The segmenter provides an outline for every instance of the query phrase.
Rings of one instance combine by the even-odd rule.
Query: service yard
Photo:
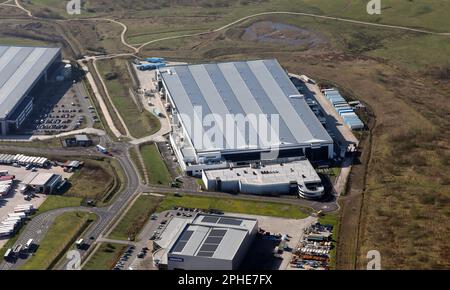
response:
[[[0,165],[0,170],[8,170],[8,173],[15,176],[13,187],[7,196],[0,198],[0,221],[4,220],[8,215],[9,213],[13,213],[16,206],[26,204],[32,204],[36,210],[46,199],[48,197],[44,194],[35,194],[31,200],[24,200],[25,196],[19,192],[18,185],[31,171],[25,169],[25,167],[16,167],[12,166]],[[64,172],[62,167],[55,166],[49,169],[37,168],[36,172],[43,173],[51,173],[60,174],[64,178],[71,178],[72,173]],[[2,248],[9,238],[0,239],[0,248]]]
[[[241,266],[242,270],[254,270],[258,269],[271,270],[290,270],[289,263],[292,256],[292,250],[287,250],[283,251],[281,258],[282,259],[274,257],[274,249],[278,242],[270,238],[260,238],[257,236],[253,242],[253,244]],[[227,215],[246,218],[253,218],[258,220],[258,226],[268,232],[272,235],[276,234],[287,235],[289,239],[286,244],[291,249],[295,249],[303,236],[303,231],[308,227],[317,221],[317,218],[310,216],[303,219],[282,218],[269,216],[253,215],[229,213],[225,213]]]

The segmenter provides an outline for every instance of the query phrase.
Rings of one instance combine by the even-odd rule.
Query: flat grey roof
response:
[[[204,170],[206,177],[210,180],[215,180],[218,178],[223,181],[239,181],[244,184],[268,185],[277,184],[285,184],[293,181],[297,181],[301,184],[306,183],[320,183],[321,179],[309,161],[306,158],[305,160],[290,162],[282,164],[269,164],[259,168],[252,168],[251,166],[245,167],[236,167],[231,170],[230,168],[224,169],[216,169]]]
[[[253,219],[230,216],[199,214],[194,218],[192,222],[185,225],[185,227],[178,238],[170,249],[170,254],[180,255],[197,256],[227,260],[232,260],[246,237],[257,225],[257,221]]]
[[[246,143],[247,148],[263,149],[276,146],[285,147],[315,143],[332,143],[332,140],[304,99],[300,94],[281,65],[274,59],[263,60],[191,65],[181,65],[169,67],[160,70],[161,76],[185,126],[192,123],[196,120],[202,121],[202,117],[210,114],[214,115],[213,120],[225,120],[227,114],[247,116],[251,115],[264,116],[266,120],[271,120],[270,115],[279,115],[279,128],[272,127],[278,134],[280,140],[270,140],[270,138],[260,138],[260,130],[257,124],[251,121],[249,126],[237,126],[237,132],[236,137],[243,136],[248,143],[250,134],[257,133],[257,144]],[[214,138],[209,138],[209,145],[189,136],[196,150],[201,151],[233,149],[238,149],[232,138],[233,134],[226,134],[226,127],[221,129],[222,136]],[[202,129],[203,137],[210,127],[203,124]],[[194,111],[195,106],[201,108],[202,116],[198,112]]]
[[[86,135],[82,135],[83,134],[79,135],[75,135],[76,142],[77,141],[90,141],[90,138]]]
[[[44,70],[54,61],[56,56],[60,53],[60,48],[36,47],[1,46],[0,46],[0,119],[5,119],[13,112],[16,107],[39,78]]]
[[[29,183],[29,185],[36,186],[40,186],[45,185],[60,175],[52,173],[38,173]]]

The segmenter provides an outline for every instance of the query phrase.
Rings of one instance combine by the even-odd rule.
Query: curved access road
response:
[[[33,239],[35,244],[39,244],[45,236],[47,232],[57,217],[65,213],[72,212],[87,212],[96,213],[92,210],[87,208],[79,207],[68,207],[66,208],[61,208],[45,212],[34,217],[26,226],[22,233],[19,237],[14,246],[19,245],[17,244],[25,245],[29,239]],[[0,270],[4,270],[17,269],[24,264],[26,260],[21,259],[17,259],[15,263],[4,261],[0,264]],[[98,217],[101,219],[101,216]]]
[[[93,212],[99,217],[85,232],[83,236],[84,240],[97,240],[112,224],[120,215],[127,205],[134,197],[137,194],[141,192],[139,174],[128,153],[129,144],[116,142],[112,144],[113,151],[125,174],[126,182],[123,186],[122,190],[115,195],[109,206],[96,208],[84,207],[83,206],[57,209],[39,214],[32,219],[25,228],[14,245],[23,244],[31,238],[39,242],[45,235],[56,217],[66,212],[81,211]],[[16,146],[0,146],[0,149],[9,149],[20,150],[20,152],[39,153],[43,154],[48,153],[56,155],[63,155],[86,154],[86,150],[78,149],[71,150],[61,149],[39,148],[31,148],[27,147],[19,148]],[[3,261],[0,265],[0,269],[16,269],[22,265],[24,261],[20,259],[14,264]],[[86,256],[87,252],[81,252],[83,259]],[[65,263],[61,263],[61,267],[65,268]]]

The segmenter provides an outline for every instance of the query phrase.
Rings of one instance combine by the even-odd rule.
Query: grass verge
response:
[[[35,255],[29,258],[29,260],[19,268],[22,270],[43,270],[50,269],[68,248],[77,237],[95,218],[95,216],[91,214],[82,212],[68,212],[70,213],[65,213],[55,219],[55,221],[48,231],[41,243]]]
[[[149,178],[149,182],[152,184],[170,185],[169,184],[171,181],[171,176],[164,162],[161,158],[160,154],[155,144],[147,144],[140,146],[141,155],[144,161],[145,168],[147,172]]]
[[[339,216],[334,214],[325,214],[319,218],[319,222],[322,224],[326,224],[333,225],[333,231],[332,235],[333,239],[333,246],[330,252],[330,261],[329,265],[330,269],[335,269],[336,267],[336,249],[338,241],[339,223]]]
[[[129,153],[132,161],[135,165],[137,169],[142,181],[146,183],[145,173],[138,155],[139,154],[136,148],[134,146],[132,149],[131,147]]]
[[[228,212],[279,217],[301,219],[309,216],[308,209],[302,207],[298,205],[270,202],[248,200],[228,198],[223,198],[192,196],[183,195],[182,197],[176,197],[172,195],[168,195],[161,203],[158,209],[159,212],[168,210],[175,206],[179,206],[192,208],[209,209],[216,209]]]
[[[120,258],[127,246],[125,245],[110,243],[102,243],[100,246],[87,262],[83,268],[83,270],[109,270],[113,268],[115,264]]]
[[[37,214],[41,214],[47,211],[48,211],[60,208],[73,207],[81,206],[82,198],[78,197],[69,197],[54,195],[50,195],[38,209]]]
[[[104,79],[113,103],[116,108],[123,119],[130,133],[133,137],[140,138],[147,136],[159,131],[161,125],[158,119],[151,113],[141,108],[134,102],[133,98],[130,94],[129,87],[124,84],[130,84],[132,81],[127,68],[126,59],[115,59],[113,60],[106,60],[97,62],[98,67],[103,79]]]
[[[151,214],[155,212],[163,198],[147,195],[140,195],[136,200],[116,226],[109,236],[109,238],[123,240],[134,240],[148,220]]]
[[[105,159],[101,161],[97,160],[85,160],[85,165],[70,178],[71,186],[63,195],[67,197],[78,197],[83,199],[83,201],[90,199],[95,201],[98,206],[104,206],[111,200],[116,192],[118,192],[125,182],[125,177],[120,165],[115,159]]]

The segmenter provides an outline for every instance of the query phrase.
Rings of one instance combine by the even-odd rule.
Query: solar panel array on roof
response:
[[[222,238],[220,237],[208,237],[207,239],[206,237],[205,243],[217,244],[220,243],[220,242]]]
[[[230,218],[219,218],[221,219],[217,222],[220,224],[231,225],[240,225],[242,224],[242,220],[238,219]]]
[[[218,229],[214,229],[210,231],[209,237],[215,236],[213,237],[223,237],[227,231],[227,230]]]
[[[175,246],[173,250],[175,252],[182,252],[184,248],[189,240],[193,233],[193,231],[189,231],[189,230],[183,233],[178,242]]]
[[[202,218],[202,222],[209,223],[219,224],[228,225],[233,225],[237,226],[241,225],[243,221],[240,219],[228,217],[221,217],[209,216],[205,216]]]
[[[211,223],[217,223],[217,222],[219,219],[219,217],[205,216],[202,218],[202,222]]]
[[[228,230],[216,229],[211,229],[207,237],[202,245],[196,255],[199,256],[208,257],[212,257],[217,249],[227,231]]]
[[[215,252],[199,252],[195,255],[197,256],[206,257],[212,257],[214,253]]]
[[[200,247],[200,251],[210,251],[214,252],[217,249],[218,245],[219,244],[205,244],[207,243],[203,244],[201,248]]]
[[[193,231],[190,231],[188,230],[184,232],[180,239],[180,240],[184,241],[188,241],[192,235],[193,233]]]

